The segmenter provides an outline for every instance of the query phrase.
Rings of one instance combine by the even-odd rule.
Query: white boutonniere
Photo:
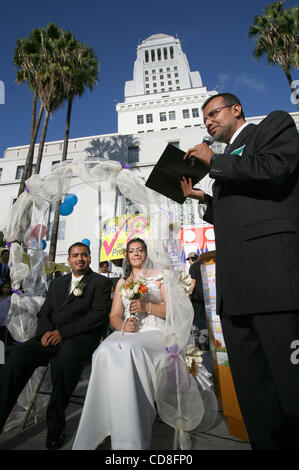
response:
[[[76,296],[82,296],[84,292],[84,290],[85,284],[82,282],[78,281],[75,286],[74,291],[73,289],[73,294]]]

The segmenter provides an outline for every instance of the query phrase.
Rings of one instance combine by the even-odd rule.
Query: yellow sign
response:
[[[102,235],[102,243],[100,257],[100,261],[106,261],[124,258],[124,252],[129,241],[133,238],[139,237],[144,240],[147,240],[149,229],[149,222],[144,214],[140,214],[138,215],[124,215],[109,219],[104,221]]]

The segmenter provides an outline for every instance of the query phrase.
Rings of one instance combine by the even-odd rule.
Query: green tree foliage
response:
[[[250,28],[248,34],[249,38],[253,38],[257,41],[253,52],[253,56],[258,59],[267,54],[268,64],[270,65],[279,64],[286,76],[292,92],[293,97],[296,99],[298,109],[299,107],[299,97],[291,75],[291,68],[299,69],[299,7],[294,7],[283,10],[283,1],[277,1],[265,7],[263,15],[255,15],[253,24]]]

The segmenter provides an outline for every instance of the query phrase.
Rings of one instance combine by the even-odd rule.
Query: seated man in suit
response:
[[[93,272],[90,268],[90,248],[83,243],[77,242],[70,247],[68,253],[68,262],[73,273],[54,279],[51,284],[44,303],[38,315],[37,328],[35,336],[21,345],[15,347],[9,355],[6,364],[0,370],[0,433],[20,393],[37,367],[46,366],[50,361],[53,386],[47,410],[47,422],[48,432],[46,444],[47,449],[56,449],[62,447],[64,443],[65,409],[82,373],[85,361],[89,359],[107,330],[109,319],[108,307],[110,299],[111,283],[105,278]]]
[[[299,137],[294,120],[286,111],[273,111],[257,125],[246,122],[242,106],[238,98],[228,92],[210,97],[203,105],[203,120],[210,135],[217,141],[227,144],[224,153],[216,154],[204,143],[195,146],[186,153],[185,158],[193,156],[209,167],[209,176],[215,180],[213,187],[213,198],[192,187],[192,181],[183,179],[181,186],[184,194],[208,204],[204,219],[214,225],[216,244],[216,270],[217,312],[220,316],[225,343],[237,395],[252,447],[259,450],[280,449],[298,449],[299,407],[299,366],[292,359],[292,351],[299,338]]]

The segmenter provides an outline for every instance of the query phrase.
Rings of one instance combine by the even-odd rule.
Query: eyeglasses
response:
[[[208,113],[204,120],[204,124],[205,124],[207,119],[211,119],[211,120],[216,116],[217,116],[219,112],[223,109],[228,107],[232,107],[234,105],[232,104],[228,105],[227,105],[220,107],[219,107],[213,110]]]

